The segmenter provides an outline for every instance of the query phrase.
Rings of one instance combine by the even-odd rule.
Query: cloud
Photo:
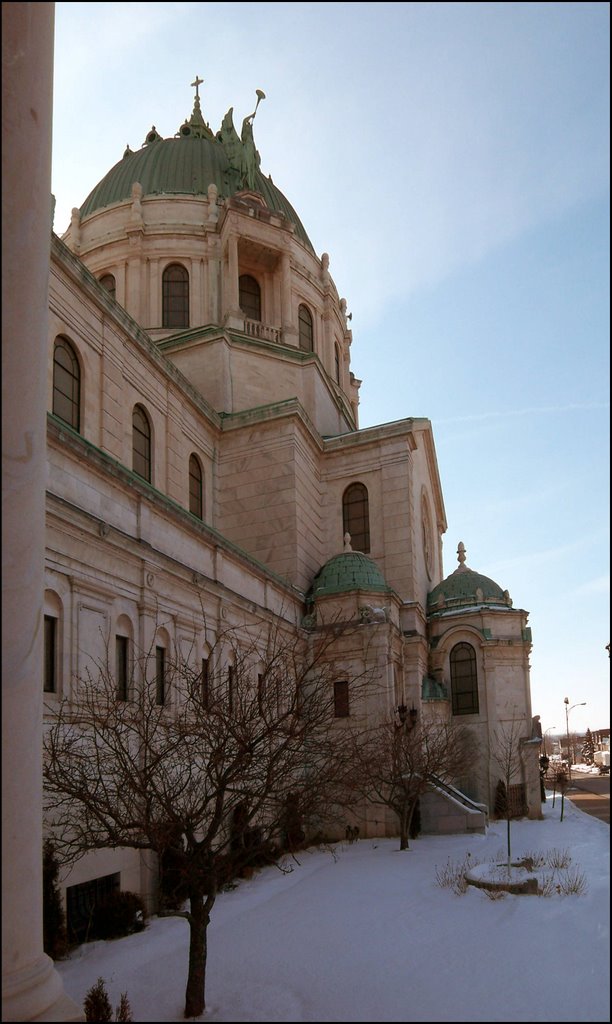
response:
[[[515,409],[493,411],[436,419],[436,424],[441,425],[451,423],[459,423],[501,419],[511,417],[517,417],[537,415],[556,415],[571,412],[579,412],[609,409],[609,402],[586,402],[582,403],[568,403],[557,406],[533,406]]]

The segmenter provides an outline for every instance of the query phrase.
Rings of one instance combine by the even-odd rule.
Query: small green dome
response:
[[[380,569],[375,562],[363,553],[352,551],[346,551],[335,556],[324,565],[315,578],[309,596],[310,600],[315,600],[321,596],[348,592],[356,590],[374,591],[384,593],[390,593],[391,589],[387,584]]]
[[[497,583],[488,577],[468,568],[465,564],[465,546],[460,542],[458,550],[460,564],[457,569],[431,591],[428,596],[427,603],[429,613],[444,609],[453,609],[476,605],[483,605],[510,608],[512,604],[508,591],[504,591]]]

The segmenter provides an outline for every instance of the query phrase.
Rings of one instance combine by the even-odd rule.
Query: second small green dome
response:
[[[384,593],[390,593],[391,589],[386,582],[381,571],[374,561],[361,552],[348,551],[336,555],[324,564],[315,578],[309,595],[311,599],[330,594],[336,594],[359,590],[374,591]]]

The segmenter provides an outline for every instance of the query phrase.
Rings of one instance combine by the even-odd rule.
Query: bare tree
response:
[[[353,777],[353,786],[371,803],[389,808],[398,818],[401,851],[409,848],[410,827],[418,800],[436,782],[451,784],[473,767],[476,751],[476,740],[467,728],[450,723],[433,722],[424,726],[409,726],[408,722],[384,721],[363,734],[354,737],[353,755],[356,765]]]
[[[506,830],[507,836],[507,867],[509,872],[511,865],[511,818],[517,814],[511,798],[511,786],[516,778],[520,778],[522,774],[520,758],[520,741],[522,737],[523,723],[514,718],[495,732],[495,744],[492,755],[501,772],[501,780],[504,784],[505,792],[504,816],[507,824]]]
[[[59,856],[69,864],[92,850],[123,847],[169,855],[188,908],[181,912],[190,926],[189,966],[184,1017],[196,1017],[204,1012],[208,922],[220,886],[255,853],[269,850],[283,832],[299,833],[296,822],[323,822],[340,799],[350,765],[348,730],[334,729],[333,649],[344,629],[330,629],[321,637],[270,634],[246,628],[223,635],[200,672],[180,656],[168,663],[161,693],[159,674],[151,670],[151,656],[139,660],[140,682],[134,677],[128,700],[119,699],[116,681],[107,667],[99,666],[99,676],[79,682],[72,700],[63,700],[46,732],[44,770],[47,826]],[[352,699],[358,699],[359,684],[356,680]]]

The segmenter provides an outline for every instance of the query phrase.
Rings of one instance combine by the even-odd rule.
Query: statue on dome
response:
[[[247,188],[257,191],[256,176],[260,166],[260,155],[254,143],[253,130],[253,123],[259,103],[265,95],[262,90],[257,89],[257,104],[253,112],[243,119],[240,138],[237,133],[233,121],[233,106],[229,109],[224,118],[220,129],[216,137],[223,147],[227,156],[228,166],[225,177],[227,190],[229,196],[240,189]]]
[[[228,165],[225,175],[226,194],[231,195],[241,187],[242,144],[233,123],[233,107],[230,107],[223,119],[220,129],[217,134],[216,138],[222,145],[228,161]]]

